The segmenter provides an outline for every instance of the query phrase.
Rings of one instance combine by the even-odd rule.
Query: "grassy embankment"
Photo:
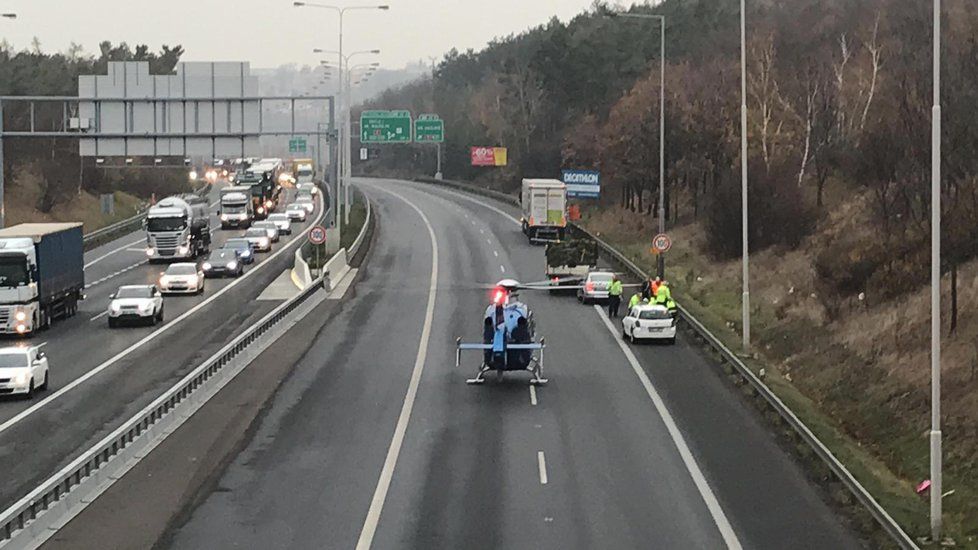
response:
[[[84,232],[89,233],[100,228],[135,215],[145,202],[130,194],[118,191],[114,192],[114,216],[102,215],[99,197],[86,192],[72,196],[69,200],[57,203],[49,212],[41,212],[36,207],[41,196],[41,191],[37,181],[31,177],[21,177],[6,189],[5,198],[6,226],[27,222],[82,222]]]
[[[770,249],[751,254],[751,296],[753,352],[745,361],[755,372],[765,368],[765,382],[788,404],[912,536],[925,536],[929,531],[927,499],[914,493],[915,485],[928,477],[929,379],[929,307],[926,274],[913,283],[916,290],[897,300],[876,302],[871,296],[844,299],[842,315],[832,319],[818,294],[812,260],[818,249],[844,233],[847,237],[874,230],[868,219],[865,197],[831,206],[818,231],[796,250]],[[955,491],[944,499],[946,532],[962,547],[978,547],[978,433],[978,396],[976,374],[978,359],[978,263],[970,262],[959,271],[959,324],[955,335],[948,337],[946,320],[943,346],[945,491]],[[703,228],[693,221],[669,229],[674,245],[667,258],[667,274],[676,297],[732,349],[741,349],[741,260],[715,261],[705,252]],[[586,210],[582,224],[600,235],[649,272],[654,272],[655,259],[649,249],[649,237],[655,233],[656,219],[613,208]],[[811,453],[800,444],[797,451],[804,455]],[[945,277],[945,316],[948,310]]]

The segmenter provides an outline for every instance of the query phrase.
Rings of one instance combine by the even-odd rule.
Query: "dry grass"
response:
[[[97,196],[84,192],[59,203],[48,213],[39,212],[36,207],[41,196],[40,183],[35,175],[23,172],[6,190],[5,198],[6,220],[7,226],[25,222],[82,222],[86,233],[134,215],[142,203],[138,198],[123,192],[115,192],[115,216],[102,215],[100,202]]]
[[[928,475],[926,432],[929,422],[929,293],[926,285],[900,299],[882,302],[872,296],[848,298],[835,305],[841,313],[832,318],[824,304],[835,297],[819,295],[813,258],[820,248],[838,239],[860,239],[875,230],[868,217],[866,196],[833,205],[828,216],[820,222],[820,230],[797,250],[770,249],[751,254],[752,332],[755,344],[757,365],[782,375],[769,380],[772,386],[831,447],[914,535],[927,532],[926,506],[911,488]],[[948,278],[943,281],[945,292],[942,362],[944,380],[945,490],[955,489],[954,495],[945,499],[946,522],[960,545],[971,546],[978,535],[978,302],[978,262],[970,262],[959,269],[959,324],[956,334],[947,336]],[[740,339],[741,260],[715,261],[705,255],[703,229],[694,222],[669,229],[674,245],[667,258],[667,273],[677,297],[719,335],[734,346]],[[655,259],[647,248],[657,226],[654,219],[613,208],[587,210],[583,223],[612,243],[651,273]]]

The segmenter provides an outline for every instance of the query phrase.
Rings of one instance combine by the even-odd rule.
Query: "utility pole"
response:
[[[932,120],[931,235],[931,412],[930,451],[930,468],[931,480],[930,495],[931,535],[934,542],[939,544],[942,534],[942,458],[941,403],[940,280],[941,240],[941,116],[940,93],[940,64],[941,0],[933,0],[933,97]]]
[[[741,0],[740,5],[741,57],[741,175],[742,183],[741,187],[742,211],[742,322],[743,326],[742,335],[742,345],[744,353],[750,352],[750,307],[749,284],[749,245],[748,222],[748,158],[747,129],[746,68],[746,0]]]

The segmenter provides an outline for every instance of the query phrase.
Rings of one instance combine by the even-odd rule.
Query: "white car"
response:
[[[273,221],[266,220],[262,221],[254,222],[251,227],[265,229],[271,242],[274,243],[279,242],[280,238],[280,232],[277,224]]]
[[[167,294],[174,293],[190,293],[199,294],[203,292],[205,287],[205,273],[194,263],[173,263],[160,275],[159,287],[162,292]]]
[[[639,340],[664,340],[674,345],[677,331],[675,318],[665,306],[653,304],[640,304],[631,308],[622,320],[622,333],[623,339],[627,339],[634,343]]]
[[[307,214],[311,214],[315,209],[315,205],[312,196],[305,195],[297,198],[293,205],[300,205],[306,210]]]
[[[35,390],[45,391],[49,385],[49,375],[48,360],[45,353],[40,350],[40,346],[25,346],[23,347],[14,347],[0,348],[0,395],[22,394],[30,398]]]
[[[267,252],[271,250],[271,240],[266,229],[255,227],[247,230],[241,237],[247,240],[254,251],[259,252]]]
[[[309,182],[305,182],[297,184],[297,189],[301,194],[307,191],[312,195],[318,194],[319,190],[315,183]]]
[[[116,293],[110,295],[110,302],[108,308],[108,327],[116,327],[121,321],[148,321],[153,325],[163,321],[164,310],[162,294],[155,285],[128,285],[119,287]]]
[[[578,289],[577,294],[578,301],[586,304],[597,301],[606,301],[609,297],[609,287],[615,273],[608,271],[590,271],[584,282],[583,287]]]
[[[286,209],[286,214],[291,221],[305,222],[308,212],[304,206],[300,204],[290,204]]]
[[[289,235],[291,234],[291,221],[287,213],[275,213],[270,215],[266,218],[268,222],[275,224],[280,234]]]

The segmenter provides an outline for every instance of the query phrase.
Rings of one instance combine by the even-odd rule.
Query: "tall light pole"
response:
[[[3,140],[0,136],[0,228],[5,228],[5,211],[4,188],[3,167],[4,169]],[[2,13],[0,17],[10,19],[16,19],[17,15],[14,13]],[[3,113],[0,107],[0,119],[2,119]],[[0,127],[2,127],[2,120],[0,120]]]
[[[664,118],[665,100],[665,61],[666,57],[665,48],[665,16],[661,15],[651,14],[616,12],[609,12],[608,17],[617,17],[639,19],[651,19],[660,21],[660,84],[659,127],[659,150],[658,229],[660,234],[665,232],[665,155],[664,151],[665,135],[665,122]],[[657,275],[663,279],[665,275],[665,262],[664,253],[659,252],[657,263]]]
[[[933,90],[932,127],[931,228],[931,418],[930,445],[930,474],[931,479],[930,496],[931,532],[932,540],[936,543],[940,541],[942,528],[942,440],[940,413],[941,409],[941,387],[940,296],[941,224],[941,116],[940,93],[940,64],[941,0],[933,0]]]
[[[349,105],[343,103],[341,98],[341,121],[337,143],[337,176],[336,191],[334,195],[333,218],[337,237],[341,236],[340,221],[338,217],[339,205],[343,188],[349,185],[349,176],[344,180],[344,174],[350,174],[349,165],[351,161],[349,147],[350,142]],[[347,11],[356,10],[389,10],[389,5],[362,5],[341,7],[313,2],[296,1],[292,3],[296,7],[307,7],[325,9],[335,11],[339,18],[339,28],[338,51],[339,57],[343,60],[343,17]],[[340,70],[338,85],[338,90],[343,91],[343,71]],[[346,205],[347,212],[346,219],[348,223],[349,205]]]
[[[742,218],[742,346],[745,353],[750,351],[750,306],[749,283],[749,246],[748,223],[748,152],[747,129],[747,99],[746,36],[746,0],[741,0],[740,5],[741,72],[741,181]]]
[[[350,119],[351,113],[352,99],[350,83],[353,69],[362,66],[378,67],[380,63],[364,64],[351,67],[351,60],[358,55],[379,54],[379,49],[357,51],[345,56],[339,51],[316,48],[312,51],[316,53],[339,54],[339,69],[341,73],[346,72],[346,85],[342,92],[345,96],[346,114],[344,120],[348,130],[346,134],[346,152],[345,165],[347,183],[352,177],[352,123]],[[344,223],[349,223],[349,218],[351,201],[349,184],[344,187],[345,193]],[[332,66],[328,61],[324,60],[320,63],[324,66]]]

